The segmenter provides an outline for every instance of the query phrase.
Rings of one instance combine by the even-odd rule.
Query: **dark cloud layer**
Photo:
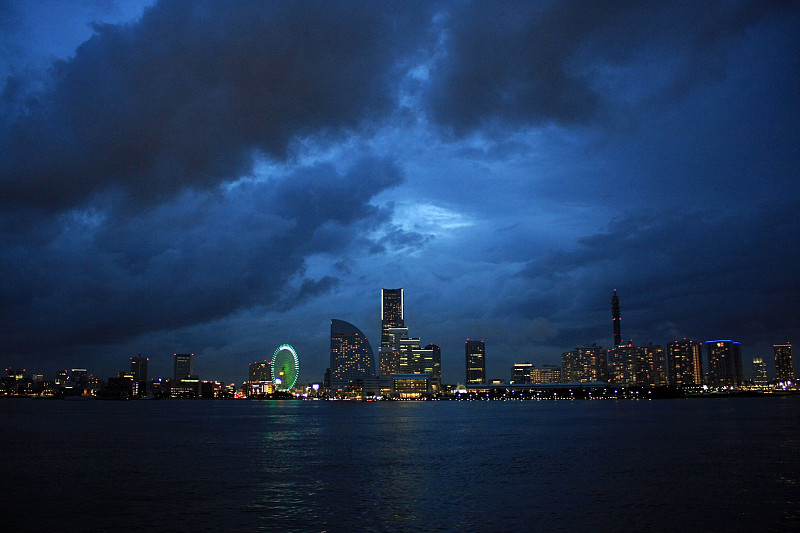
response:
[[[32,95],[25,111],[3,127],[0,146],[0,202],[6,206],[31,205],[46,208],[61,208],[79,203],[92,192],[116,186],[141,199],[151,200],[167,196],[184,186],[205,187],[249,172],[255,152],[285,159],[292,140],[305,135],[342,132],[385,113],[393,101],[390,79],[401,45],[407,47],[421,14],[388,3],[218,2],[169,2],[162,2],[147,10],[138,25],[97,25],[95,36],[81,45],[73,59],[55,64],[51,88],[44,94]],[[4,92],[12,93],[15,85],[11,79]]]
[[[648,3],[632,1],[611,2],[597,1],[516,2],[477,2],[460,4],[453,8],[447,35],[448,43],[440,74],[433,82],[431,100],[433,116],[443,124],[463,133],[488,125],[617,123],[648,105],[682,95],[698,83],[723,76],[730,42],[767,18],[782,17],[789,9],[791,2],[690,2]]]
[[[127,216],[115,213],[112,207],[105,211],[70,211],[60,216],[61,234],[38,246],[5,243],[0,265],[3,278],[0,294],[4,303],[0,315],[5,331],[3,338],[4,349],[12,353],[70,345],[113,343],[146,331],[174,329],[209,321],[252,306],[288,305],[284,302],[297,303],[333,286],[335,278],[304,279],[304,258],[315,253],[341,253],[349,247],[356,235],[385,223],[386,214],[368,204],[372,196],[399,183],[398,169],[383,161],[364,161],[342,176],[328,165],[300,170],[276,183],[246,184],[225,192],[188,192],[167,203]],[[299,276],[302,283],[294,290],[291,281]]]

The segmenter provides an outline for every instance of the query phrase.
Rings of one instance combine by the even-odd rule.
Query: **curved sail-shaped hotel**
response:
[[[371,346],[365,335],[355,326],[345,321],[332,318],[331,323],[330,359],[331,393],[334,397],[343,395],[350,391],[357,380],[374,376],[374,358]]]

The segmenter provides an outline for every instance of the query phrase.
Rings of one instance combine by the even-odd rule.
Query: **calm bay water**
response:
[[[32,531],[76,530],[191,531],[222,530],[323,531],[739,531],[795,529],[800,518],[800,397],[641,401],[377,402],[140,401],[136,402],[0,400],[3,524]]]

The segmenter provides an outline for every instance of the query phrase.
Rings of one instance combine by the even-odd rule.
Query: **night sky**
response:
[[[763,356],[774,370],[772,344],[800,340],[800,2],[280,2],[0,1],[0,363],[54,375],[60,368],[85,367],[103,380],[128,366],[129,357],[141,352],[151,358],[150,375],[172,376],[172,352],[194,352],[200,378],[242,382],[250,361],[267,359],[282,342],[294,345],[301,357],[301,381],[321,380],[328,363],[330,318],[346,319],[364,331],[376,352],[380,342],[380,288],[404,287],[409,333],[442,348],[443,379],[451,384],[464,379],[464,339],[485,339],[489,377],[509,378],[511,363],[560,364],[560,353],[586,343],[613,344],[610,299],[615,288],[621,299],[623,339],[664,344],[677,338],[740,340],[746,376],[753,356]]]

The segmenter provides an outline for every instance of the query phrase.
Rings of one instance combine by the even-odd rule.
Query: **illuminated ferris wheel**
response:
[[[271,377],[277,391],[287,391],[293,388],[297,380],[299,373],[299,363],[298,356],[294,348],[288,344],[283,344],[276,349],[273,355],[271,367]]]

